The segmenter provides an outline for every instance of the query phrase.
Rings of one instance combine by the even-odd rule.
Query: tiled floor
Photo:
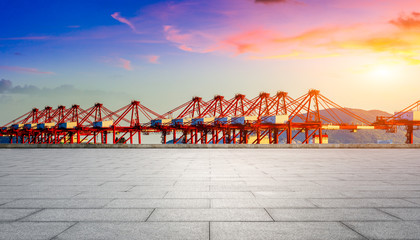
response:
[[[0,149],[0,239],[218,239],[420,239],[420,149],[220,149],[19,149]]]

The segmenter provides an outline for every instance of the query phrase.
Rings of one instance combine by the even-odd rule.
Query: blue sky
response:
[[[1,1],[0,29],[0,109],[3,113],[0,117],[0,123],[5,123],[35,107],[79,104],[86,109],[96,102],[101,102],[110,109],[117,109],[135,99],[159,113],[165,112],[187,101],[196,95],[208,100],[218,93],[230,99],[235,93],[244,93],[251,99],[263,90],[272,94],[280,90],[287,91],[293,98],[302,95],[312,88],[320,89],[322,93],[343,106],[368,109],[382,109],[390,112],[399,110],[419,99],[417,90],[419,86],[420,2],[415,0],[386,0],[356,1],[332,0],[323,1],[307,0],[289,0],[137,1]]]

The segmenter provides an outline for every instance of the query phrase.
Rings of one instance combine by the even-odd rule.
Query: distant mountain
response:
[[[392,140],[393,143],[405,143],[406,139],[405,135],[406,133],[405,129],[402,127],[397,129],[397,133],[388,133],[384,130],[359,130],[356,132],[345,130],[324,130],[323,133],[329,135],[329,143],[377,143],[378,140]],[[383,116],[388,117],[394,115],[384,111],[378,110],[368,110],[345,108],[350,111],[356,115],[370,122],[375,122],[377,116]],[[342,112],[337,109],[332,109],[328,111],[333,113],[337,116],[336,119],[340,118],[343,123],[352,124],[360,124],[362,123],[353,117]],[[420,131],[414,131],[414,142],[420,142]],[[320,114],[329,118],[332,119],[331,115],[325,110],[321,110]],[[303,136],[300,136],[295,139],[299,141],[304,141]]]

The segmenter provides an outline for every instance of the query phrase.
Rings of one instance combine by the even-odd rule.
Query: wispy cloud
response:
[[[180,49],[184,51],[202,53],[206,53],[214,51],[215,49],[214,43],[216,43],[214,39],[208,34],[198,31],[191,31],[187,33],[183,33],[177,28],[171,25],[165,25],[163,28],[164,35],[167,40],[173,43]]]
[[[262,3],[266,4],[281,3],[285,3],[290,1],[288,0],[255,0],[255,3]]]
[[[41,71],[35,68],[29,68],[14,66],[0,66],[0,69],[7,70],[7,71],[20,72],[24,73],[39,74],[53,74],[53,72],[51,72]]]
[[[149,55],[148,57],[147,55],[148,62],[151,63],[155,64],[159,64],[159,60],[160,56],[156,55]]]
[[[115,67],[122,68],[129,71],[133,70],[133,68],[130,60],[121,57],[117,57],[113,56],[115,57],[104,57],[101,59],[99,60],[102,62],[110,65]]]
[[[0,38],[0,40],[46,40],[51,38],[51,36],[27,36],[23,37],[16,37],[4,38]]]
[[[131,28],[133,32],[138,33],[138,32],[136,28],[133,24],[132,22],[125,18],[120,15],[120,12],[116,12],[112,14],[111,13],[111,17],[112,17],[118,21],[122,23],[126,24]]]
[[[123,68],[130,71],[132,70],[131,61],[123,58],[119,58],[118,61],[119,64],[118,65]]]

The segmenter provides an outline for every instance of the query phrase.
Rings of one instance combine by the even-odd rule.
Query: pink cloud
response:
[[[191,40],[192,36],[191,34],[181,34],[179,30],[174,27],[169,25],[165,25],[164,28],[164,32],[167,40],[177,43],[183,43]]]
[[[184,51],[202,53],[206,53],[214,51],[218,47],[215,47],[216,39],[210,34],[204,33],[200,31],[190,31],[187,33],[181,33],[181,31],[175,27],[170,25],[165,25],[163,29],[165,37],[168,41],[175,43],[179,49]]]
[[[0,66],[0,69],[7,70],[7,71],[20,72],[24,73],[41,74],[53,74],[53,72],[49,72],[39,71],[38,69],[34,68],[27,68],[15,66]]]
[[[118,21],[122,23],[127,24],[133,31],[137,33],[137,31],[135,27],[129,20],[125,18],[120,15],[120,12],[116,12],[112,14],[111,13],[111,17],[112,17]]]
[[[115,67],[122,68],[129,71],[133,70],[131,63],[131,61],[127,59],[119,57],[104,57],[99,61],[110,65],[111,65]]]
[[[381,57],[387,55],[405,54],[404,57],[418,56],[419,51],[415,50],[420,44],[416,43],[420,35],[416,32],[419,26],[420,18],[418,11],[418,0],[406,0],[402,1],[388,0],[374,0],[370,1],[362,0],[327,0],[320,2],[309,0],[216,0],[203,3],[198,7],[194,1],[180,4],[172,2],[159,3],[151,6],[142,11],[142,15],[129,20],[135,22],[142,20],[145,24],[152,19],[154,28],[157,22],[162,28],[162,33],[165,40],[180,50],[187,52],[202,53],[210,53],[248,59],[298,59],[321,58],[347,54],[356,55],[362,52],[381,53]],[[398,17],[400,12],[407,12],[411,14]],[[161,39],[161,36],[150,35],[151,38]]]
[[[302,4],[302,3],[297,1],[291,0],[254,0],[255,2],[256,3],[271,4],[288,3],[293,3]]]
[[[118,65],[123,68],[130,71],[132,70],[131,61],[123,58],[119,58],[118,61]]]
[[[28,36],[26,37],[16,37],[4,38],[0,38],[0,40],[44,40],[52,38],[49,36]]]
[[[220,42],[222,45],[233,46],[236,54],[241,54],[249,52],[256,52],[260,51],[262,47],[266,46],[270,41],[279,35],[279,34],[272,31],[261,29],[254,29],[256,30],[251,30],[234,34],[227,37]]]
[[[149,55],[151,56],[147,56],[147,58],[149,62],[149,63],[158,64],[159,64],[159,60],[160,56],[154,55]]]
[[[184,51],[193,52],[194,52],[193,49],[185,45],[182,45],[178,46],[178,48]]]
[[[155,44],[167,43],[165,42],[167,41],[161,40],[145,39],[141,40],[126,40],[126,42],[139,43]]]

